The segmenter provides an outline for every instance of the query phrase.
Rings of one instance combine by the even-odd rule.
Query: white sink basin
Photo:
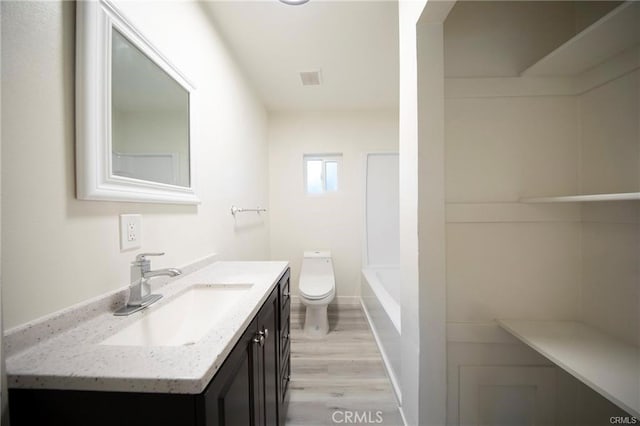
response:
[[[210,285],[195,285],[184,292],[174,297],[158,308],[151,306],[142,318],[99,344],[105,345],[146,346],[178,346],[194,344],[207,334],[211,329],[224,320],[244,294],[252,288],[253,284],[214,284]]]

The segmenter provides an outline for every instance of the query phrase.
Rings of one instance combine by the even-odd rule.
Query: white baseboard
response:
[[[360,297],[358,296],[338,296],[334,299],[334,303],[338,305],[349,305],[356,306],[360,305]]]

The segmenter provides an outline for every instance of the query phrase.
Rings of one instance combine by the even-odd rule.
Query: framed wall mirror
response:
[[[195,192],[193,158],[194,132],[192,107],[195,89],[181,73],[108,0],[77,2],[76,59],[76,165],[77,199],[194,204],[199,202]]]

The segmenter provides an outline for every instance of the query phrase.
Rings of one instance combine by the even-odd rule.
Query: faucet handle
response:
[[[149,256],[161,256],[165,254],[164,252],[159,252],[161,253],[142,253],[137,255],[136,258],[136,262],[139,263],[143,262],[147,260],[146,257]]]

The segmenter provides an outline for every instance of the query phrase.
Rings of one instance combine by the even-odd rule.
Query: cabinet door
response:
[[[261,376],[264,386],[262,397],[262,407],[264,411],[264,421],[266,426],[278,426],[278,405],[279,399],[278,395],[279,379],[279,346],[278,342],[279,338],[278,321],[278,288],[275,288],[258,314],[258,330],[264,334],[264,343],[261,348]]]
[[[197,416],[199,426],[235,426],[239,425],[256,426],[261,426],[263,421],[260,415],[259,400],[260,388],[259,367],[261,348],[255,340],[257,331],[257,317],[251,323],[223,364],[212,381],[198,401]]]

